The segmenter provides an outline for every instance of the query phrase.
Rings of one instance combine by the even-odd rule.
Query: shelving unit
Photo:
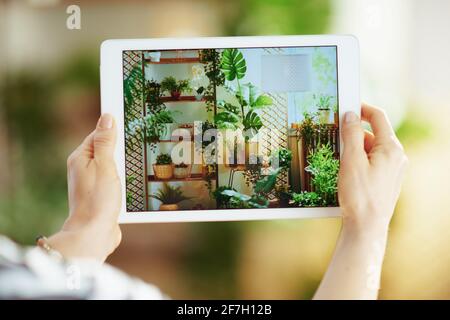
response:
[[[207,98],[203,97],[201,98],[203,99],[197,100],[195,96],[181,96],[177,99],[168,96],[166,97],[161,97],[161,101],[165,103],[169,103],[186,102],[205,102]]]
[[[204,183],[207,181],[213,182],[213,186],[218,187],[218,165],[215,166],[215,171],[212,175],[204,176],[203,173],[192,173],[189,177],[185,178],[157,179],[154,174],[149,174],[147,166],[147,145],[144,143],[145,169],[145,175],[147,178],[147,184],[145,190],[145,194],[147,199],[149,198],[149,190],[150,188],[149,183],[157,183],[178,182],[195,183],[199,182]],[[179,107],[189,109],[191,106],[196,108],[205,107],[205,103],[210,97],[213,102],[214,100],[213,109],[213,115],[216,116],[216,91],[214,86],[214,96],[202,97],[201,99],[197,100],[195,95],[189,95],[181,96],[176,99],[170,96],[165,96],[160,98],[162,103],[164,103],[170,110],[170,105],[174,104],[173,108],[177,104],[186,104]],[[181,50],[176,53],[178,57],[168,58],[162,57],[157,61],[153,61],[149,58],[145,58],[142,52],[142,62],[143,60],[142,71],[145,76],[145,65],[163,65],[203,63],[199,56],[195,57],[182,57],[183,51]],[[180,137],[182,139],[161,140],[155,143],[158,144],[164,144],[177,143],[184,140]],[[194,142],[194,138],[192,135],[190,142]],[[146,205],[149,211],[149,205],[147,200]],[[197,119],[200,120],[207,120],[206,118],[204,119]],[[161,66],[157,68],[163,68]]]

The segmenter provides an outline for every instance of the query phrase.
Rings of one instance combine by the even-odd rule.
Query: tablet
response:
[[[101,44],[101,113],[111,113],[117,121],[118,137],[115,157],[118,173],[123,187],[120,223],[246,220],[328,217],[339,216],[337,185],[340,156],[343,147],[339,129],[343,114],[348,111],[360,112],[359,83],[359,52],[357,40],[352,36],[307,36],[180,38],[108,40]]]

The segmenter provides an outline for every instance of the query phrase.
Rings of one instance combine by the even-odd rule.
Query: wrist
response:
[[[52,248],[59,252],[64,258],[69,259],[79,258],[92,259],[102,262],[104,262],[106,258],[112,251],[109,246],[106,245],[104,238],[99,241],[99,235],[95,235],[87,229],[78,229],[75,231],[62,229],[62,230],[52,236],[48,240],[48,242]]]
[[[348,237],[355,238],[361,240],[368,239],[366,240],[386,239],[387,237],[389,227],[389,223],[381,219],[369,221],[368,219],[364,220],[358,219],[344,215],[342,221],[342,233]]]

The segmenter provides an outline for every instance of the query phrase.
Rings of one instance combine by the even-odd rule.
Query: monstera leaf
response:
[[[240,119],[235,113],[224,110],[224,111],[217,113],[214,118],[214,121],[216,125],[219,129],[228,129],[237,130]]]
[[[257,113],[253,111],[249,111],[246,115],[243,121],[244,129],[245,130],[251,130],[257,132],[263,125],[262,121],[258,114]]]
[[[221,100],[219,101],[218,102],[218,108],[223,111],[226,111],[231,112],[237,114],[239,113],[239,107],[236,106],[230,103],[226,102],[222,100]]]
[[[220,67],[225,76],[228,81],[232,81],[237,78],[237,79],[241,79],[245,76],[246,70],[246,62],[242,54],[239,50],[234,48],[230,49],[225,49],[222,53],[221,63]]]
[[[266,95],[261,95],[257,97],[257,99],[251,105],[251,107],[255,109],[260,109],[269,106],[273,104],[273,102],[272,98]]]

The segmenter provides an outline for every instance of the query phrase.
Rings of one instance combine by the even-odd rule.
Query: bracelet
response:
[[[61,259],[63,258],[61,254],[58,251],[54,250],[48,242],[48,240],[45,236],[39,235],[36,239],[36,245],[41,248],[48,254],[51,256],[53,256]]]

